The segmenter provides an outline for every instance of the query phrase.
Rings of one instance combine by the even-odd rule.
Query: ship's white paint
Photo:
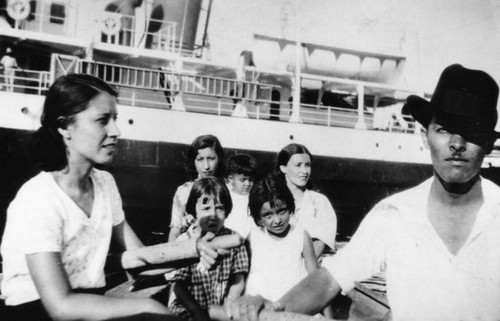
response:
[[[405,134],[351,129],[243,118],[158,109],[125,106],[119,105],[119,113],[118,124],[121,131],[121,138],[133,140],[158,142],[190,144],[196,136],[210,133],[216,135],[224,146],[230,148],[275,152],[292,141],[307,145],[313,154],[321,156],[421,164],[429,164],[428,152],[424,149],[419,135]],[[3,107],[3,116],[0,120],[0,127],[29,130],[35,130],[39,125],[39,118],[44,99],[42,96],[1,92],[0,97]]]

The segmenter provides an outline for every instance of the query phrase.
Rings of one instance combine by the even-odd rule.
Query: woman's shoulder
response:
[[[9,210],[13,211],[16,209],[22,209],[23,211],[34,206],[38,208],[43,207],[47,204],[52,204],[56,202],[59,194],[57,190],[59,187],[50,173],[41,171],[40,173],[33,177],[23,184],[12,201],[9,206]]]
[[[327,204],[331,204],[331,203],[328,197],[322,193],[317,191],[311,190],[306,190],[305,193],[305,199],[311,200],[310,201],[315,207]]]
[[[33,194],[33,196],[45,193],[45,192],[49,192],[50,188],[55,182],[50,173],[42,171],[24,183],[18,191],[17,195],[27,194]]]
[[[182,184],[177,187],[176,193],[182,193],[188,191],[188,193],[191,189],[194,183],[194,181],[188,181]]]
[[[316,190],[312,190],[308,189],[305,192],[305,194],[314,199],[324,199],[328,200],[328,198],[322,193]]]

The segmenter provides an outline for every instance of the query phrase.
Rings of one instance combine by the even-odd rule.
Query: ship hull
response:
[[[432,175],[429,153],[423,146],[419,135],[413,134],[352,129],[257,119],[241,118],[207,113],[181,112],[167,109],[138,107],[119,105],[118,125],[121,131],[118,150],[111,164],[104,167],[114,175],[123,199],[123,204],[127,217],[145,243],[153,243],[166,240],[172,200],[176,187],[189,179],[184,169],[184,153],[194,138],[203,134],[214,134],[219,138],[227,155],[244,152],[254,155],[258,162],[258,176],[262,177],[273,170],[277,152],[288,143],[295,142],[306,145],[313,153],[312,178],[314,188],[325,194],[334,206],[338,217],[338,231],[340,239],[352,235],[362,218],[377,201],[391,194],[415,185]],[[2,93],[4,115],[0,120],[0,166],[2,181],[0,189],[0,228],[4,226],[6,209],[19,187],[37,172],[36,166],[32,163],[26,149],[28,134],[38,127],[43,96],[9,93]],[[497,166],[483,169],[484,176],[500,181]]]
[[[117,153],[112,163],[103,168],[114,175],[123,200],[123,205],[127,218],[144,242],[150,244],[166,240],[173,196],[177,187],[189,178],[184,171],[183,154],[189,145],[170,142],[153,142],[125,139],[120,139]],[[343,158],[316,156],[313,160],[312,186],[326,195],[334,205],[338,218],[338,231],[340,239],[352,235],[362,218],[375,202],[388,195],[416,184],[430,176],[431,170],[429,165],[360,160]],[[16,129],[0,128],[0,148],[1,152],[0,173],[2,180],[0,192],[0,230],[4,227],[7,207],[22,184],[38,172],[36,165],[31,161],[26,148],[28,143],[30,131]],[[226,155],[243,152],[252,154],[260,164],[258,176],[262,177],[272,170],[276,153],[253,150],[226,148]]]

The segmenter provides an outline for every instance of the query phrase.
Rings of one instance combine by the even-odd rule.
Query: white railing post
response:
[[[219,117],[221,114],[221,110],[222,106],[221,106],[222,104],[221,99],[222,98],[218,97],[218,113]]]
[[[42,85],[43,83],[42,84],[43,79],[42,81],[43,77],[41,76],[43,76],[42,72],[39,73],[38,88],[38,94],[40,95],[42,90],[41,87],[42,89]]]
[[[364,117],[364,86],[362,85],[358,85],[357,87],[358,101],[358,109],[357,107],[358,114],[358,118],[357,122],[355,126],[355,129],[359,129],[366,130],[367,128]]]
[[[301,61],[300,56],[302,52],[302,47],[300,39],[299,11],[298,6],[298,0],[295,0],[295,15],[296,19],[295,26],[295,37],[296,35],[295,44],[295,71],[293,85],[293,92],[292,113],[290,117],[289,122],[300,123],[300,115],[301,93]]]

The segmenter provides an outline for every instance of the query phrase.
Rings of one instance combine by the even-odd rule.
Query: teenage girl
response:
[[[219,140],[214,135],[203,135],[196,138],[189,147],[186,154],[185,166],[187,173],[191,176],[191,180],[178,187],[174,196],[172,207],[170,229],[168,242],[175,241],[180,234],[186,231],[189,226],[195,221],[192,215],[187,214],[185,209],[189,193],[196,179],[211,176],[222,178],[224,170],[223,166],[224,152]]]
[[[295,204],[295,214],[291,219],[293,224],[302,227],[309,233],[312,238],[316,257],[320,257],[326,250],[332,251],[334,248],[337,225],[337,218],[334,210],[330,202],[326,196],[318,192],[311,190],[311,184],[310,180],[312,165],[312,155],[306,147],[299,144],[293,143],[284,147],[278,154],[276,163],[275,174],[280,180],[284,182],[292,194]]]

